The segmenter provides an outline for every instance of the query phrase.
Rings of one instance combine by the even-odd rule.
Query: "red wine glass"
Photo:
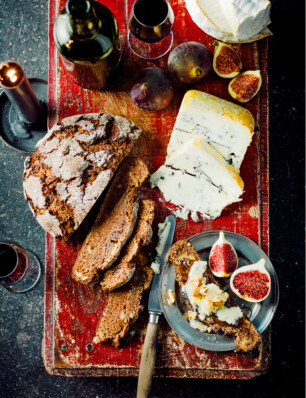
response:
[[[174,20],[174,15],[171,7],[167,0],[136,0],[133,4],[128,23],[128,42],[131,49],[138,57],[145,59],[157,59],[165,55],[170,49],[173,43],[173,35],[172,28]]]
[[[40,263],[36,255],[29,250],[25,250],[19,245],[13,242],[3,241],[0,244],[0,284],[7,289],[15,293],[21,293],[26,292],[33,288],[39,281],[41,274],[41,268]]]

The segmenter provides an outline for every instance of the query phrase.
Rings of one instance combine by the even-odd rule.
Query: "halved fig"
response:
[[[244,266],[237,269],[232,275],[230,279],[230,286],[233,292],[239,297],[249,302],[260,302],[264,300],[269,295],[271,286],[271,280],[270,276],[265,267],[265,259],[261,258],[257,263],[249,265]]]
[[[239,74],[242,69],[242,62],[237,52],[230,46],[224,43],[217,41],[212,42],[215,46],[215,50],[213,58],[213,68],[216,74],[223,78],[234,78]]]
[[[255,71],[246,71],[242,73],[233,79],[229,82],[228,90],[231,96],[238,101],[242,103],[245,103],[252,99],[258,92],[261,86],[262,82],[261,74],[259,69]]]
[[[230,242],[226,239],[223,231],[220,231],[219,237],[212,247],[209,258],[209,265],[212,272],[215,276],[220,277],[228,277],[237,269],[238,265],[238,259],[237,254],[234,248]]]

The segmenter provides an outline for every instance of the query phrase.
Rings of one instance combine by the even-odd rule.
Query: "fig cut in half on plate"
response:
[[[209,259],[209,266],[213,274],[217,277],[228,277],[237,269],[238,265],[238,259],[237,254],[234,248],[230,242],[226,239],[223,231],[220,231],[218,240],[214,244],[211,249]]]
[[[267,298],[270,292],[271,286],[271,279],[269,274],[265,267],[265,259],[261,258],[257,263],[249,265],[244,266],[237,269],[232,275],[230,279],[230,286],[233,292],[239,297],[249,302],[260,302]]]
[[[224,43],[217,41],[212,42],[215,46],[215,50],[213,58],[213,69],[217,75],[223,78],[234,78],[239,74],[242,69],[242,62],[237,52],[230,46]]]
[[[242,73],[236,77],[231,80],[228,87],[228,90],[231,96],[236,100],[242,103],[245,103],[252,99],[258,92],[262,84],[262,80],[260,70],[254,71],[246,71]]]

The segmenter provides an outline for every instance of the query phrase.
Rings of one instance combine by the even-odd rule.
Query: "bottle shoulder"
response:
[[[60,53],[69,59],[83,61],[81,60],[93,62],[108,55],[116,45],[116,43],[119,37],[119,31],[117,22],[113,14],[107,7],[100,3],[94,3],[96,17],[101,20],[101,24],[94,37],[91,37],[83,40],[76,36],[71,23],[70,18],[65,9],[60,13],[56,19],[53,32],[56,46]]]

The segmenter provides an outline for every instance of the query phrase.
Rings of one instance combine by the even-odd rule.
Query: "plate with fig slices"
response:
[[[163,270],[160,283],[160,301],[165,318],[173,330],[183,339],[194,346],[211,351],[250,351],[256,347],[260,340],[260,335],[269,325],[277,308],[279,297],[279,285],[275,270],[270,260],[260,247],[247,237],[236,233],[224,231],[210,231],[195,235],[187,240],[176,242],[169,251],[168,260]]]

